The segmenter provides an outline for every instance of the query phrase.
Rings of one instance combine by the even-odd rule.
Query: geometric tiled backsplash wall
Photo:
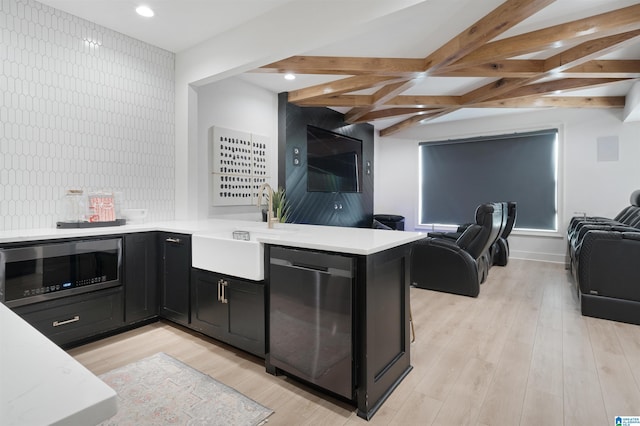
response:
[[[62,199],[67,189],[82,189],[86,191],[108,190],[122,192],[122,208],[148,208],[150,221],[172,219],[174,215],[174,54],[32,0],[0,0],[0,231],[20,229],[53,227],[62,214]]]

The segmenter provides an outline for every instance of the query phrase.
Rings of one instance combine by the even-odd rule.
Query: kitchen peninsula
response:
[[[225,300],[227,310],[235,305],[226,283],[236,278],[263,291],[262,303],[264,324],[257,324],[263,333],[263,351],[248,350],[266,358],[267,371],[274,374],[282,373],[296,377],[349,401],[358,408],[358,416],[369,419],[410,370],[409,299],[409,260],[411,243],[425,236],[420,233],[293,224],[279,224],[273,229],[267,229],[266,223],[247,221],[211,219],[206,221],[152,223],[106,228],[80,229],[50,229],[0,233],[0,249],[27,245],[32,242],[44,243],[66,240],[121,237],[125,240],[123,284],[124,290],[119,296],[128,299],[128,286],[136,285],[127,270],[127,241],[133,235],[159,235],[157,241],[161,243],[170,240],[188,241],[189,256],[186,268],[192,271],[177,271],[185,301],[184,316],[176,322],[217,338],[205,328],[198,328],[194,324],[212,322],[207,316],[197,318],[198,312],[194,307],[199,293],[194,288],[194,278],[216,273],[216,280],[209,280],[211,289],[218,283],[218,301]],[[338,257],[348,260],[349,287],[352,300],[349,310],[352,315],[351,328],[345,336],[349,336],[350,369],[351,379],[345,392],[340,393],[302,374],[302,370],[288,369],[274,360],[271,353],[282,340],[271,338],[269,325],[277,313],[270,312],[270,274],[274,264],[272,252],[292,250],[305,255]],[[237,245],[237,263],[228,263],[232,269],[221,271],[212,260],[229,251]],[[169,276],[158,267],[157,281],[161,284]],[[117,290],[112,288],[100,291],[118,298]],[[324,362],[326,374],[332,374],[332,362]],[[242,231],[244,240],[234,240],[234,231]],[[105,330],[112,334],[120,329],[112,324]],[[155,252],[159,264],[164,255],[160,248]],[[135,269],[140,270],[143,266],[136,257]],[[254,257],[242,258],[247,249]],[[199,279],[199,285],[205,286],[208,280]],[[215,290],[201,294],[217,296]],[[330,272],[336,270],[330,265],[323,269]],[[122,304],[114,303],[115,309],[122,309]],[[132,326],[125,320],[120,327]],[[233,318],[233,312],[229,310],[226,317]],[[227,324],[231,338],[234,330]],[[242,328],[252,325],[255,329],[256,324],[242,324]],[[164,317],[161,305],[159,316]],[[159,290],[161,301],[163,290]]]
[[[42,424],[75,425],[95,423],[109,418],[117,412],[116,393],[77,361],[0,303],[0,357],[1,361],[0,370],[0,424],[7,426],[13,425]]]

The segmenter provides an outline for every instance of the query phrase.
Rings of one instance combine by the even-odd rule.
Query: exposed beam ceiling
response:
[[[569,96],[571,91],[618,84],[640,78],[640,58],[610,59],[606,56],[640,43],[640,4],[509,36],[503,36],[527,19],[551,5],[556,0],[508,0],[423,58],[350,57],[330,56],[294,56],[259,68],[254,72],[308,74],[337,76],[336,80],[289,92],[289,101],[300,106],[323,106],[335,108],[349,108],[344,116],[348,122],[367,122],[396,119],[394,123],[380,130],[380,135],[387,136],[407,128],[428,123],[433,120],[464,108],[625,108],[624,96]],[[456,79],[462,77],[481,79],[480,84],[455,96],[432,93],[415,94],[417,88],[426,80],[436,78]]]

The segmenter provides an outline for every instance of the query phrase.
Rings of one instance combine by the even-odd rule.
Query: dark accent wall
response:
[[[284,187],[291,207],[290,222],[296,223],[358,227],[371,227],[373,214],[373,182],[374,130],[371,124],[349,124],[344,121],[344,115],[328,108],[300,107],[287,102],[287,93],[279,93],[278,153],[279,173],[278,178],[279,186]],[[307,156],[306,129],[308,124],[358,139],[363,140],[363,180],[361,193],[335,193],[307,192]],[[299,165],[294,165],[294,148],[298,148]],[[371,163],[367,174],[367,162]]]

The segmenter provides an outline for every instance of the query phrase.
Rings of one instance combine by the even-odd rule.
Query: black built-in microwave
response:
[[[9,307],[15,307],[121,285],[122,251],[122,238],[106,238],[104,239],[86,239],[12,247],[0,249],[0,301]]]

